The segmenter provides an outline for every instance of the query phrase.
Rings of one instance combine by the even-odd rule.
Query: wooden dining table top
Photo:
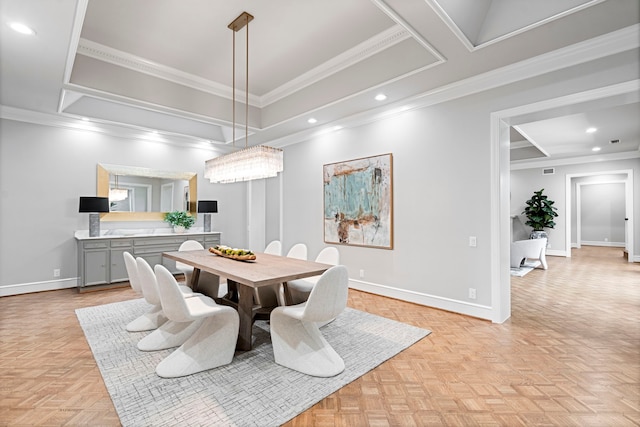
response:
[[[241,261],[223,257],[212,253],[207,250],[196,250],[194,251],[176,251],[162,253],[167,258],[187,264],[199,269],[221,276],[252,287],[266,286],[298,279],[320,275],[333,265],[264,253],[255,253],[257,259],[249,261]]]

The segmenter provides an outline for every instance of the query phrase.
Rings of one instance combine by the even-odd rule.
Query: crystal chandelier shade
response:
[[[267,178],[276,176],[278,172],[283,172],[283,150],[261,145],[248,148],[209,160],[205,162],[205,168],[204,177],[208,179],[213,183],[228,183]]]
[[[115,182],[114,187],[109,189],[109,201],[114,202],[120,201],[124,200],[128,198],[128,191],[127,189],[119,188],[118,183],[118,175],[115,175]]]
[[[249,60],[248,53],[249,34],[248,33],[249,23],[254,17],[245,11],[227,26],[233,31],[233,135],[232,140],[235,144],[235,131],[236,127],[235,116],[235,33],[246,26],[246,79],[245,102],[245,149],[205,161],[205,177],[213,183],[229,183],[274,177],[283,170],[283,150],[261,145],[248,148],[248,76],[249,72],[248,67]]]

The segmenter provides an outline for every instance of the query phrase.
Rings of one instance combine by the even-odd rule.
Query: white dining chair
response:
[[[278,295],[280,284],[265,286],[255,288],[254,293],[254,298],[256,305],[263,307],[273,307],[278,305]],[[280,240],[273,240],[265,248],[263,252],[267,254],[271,254],[281,256],[282,252],[282,246]]]
[[[301,303],[307,300],[314,286],[321,276],[313,276],[305,278],[294,280],[287,282],[287,289],[292,305]],[[326,247],[320,251],[315,260],[317,263],[329,264],[334,266],[340,264],[339,250],[335,247]]]
[[[219,296],[221,283],[227,282],[224,279],[202,270],[199,275],[196,291],[205,295],[215,298]],[[184,274],[185,280],[184,286],[192,287],[192,280],[194,267],[176,260],[176,268]],[[180,251],[204,250],[205,248],[198,241],[192,240],[187,240],[182,243],[178,249]]]
[[[184,275],[185,279],[185,285],[191,286],[191,280],[193,273],[194,267],[178,261],[177,260],[175,264],[177,270],[181,271]],[[204,246],[197,241],[193,240],[186,240],[179,246],[178,251],[204,250]]]
[[[126,325],[126,330],[130,332],[139,332],[152,330],[157,328],[168,320],[163,313],[161,305],[159,302],[156,304],[145,297],[140,282],[136,260],[130,253],[125,251],[123,254],[125,265],[130,284],[133,290],[144,298],[152,306],[149,310]]]
[[[298,243],[291,247],[286,256],[290,258],[295,258],[305,260],[307,260],[307,254],[308,252],[306,244],[302,243]]]
[[[348,293],[348,274],[345,266],[339,265],[330,268],[319,279],[306,302],[297,305],[276,307],[271,313],[270,320],[270,330],[275,362],[281,365],[308,375],[319,377],[330,377],[341,373],[345,367],[344,361],[323,336],[318,325],[338,316],[346,308]]]
[[[137,345],[138,349],[144,351],[154,351],[166,349],[182,345],[197,329],[200,321],[178,322],[168,320],[140,340]],[[146,260],[140,257],[135,259],[138,269],[138,275],[143,292],[147,301],[155,306],[158,305],[162,306],[155,273]],[[180,286],[179,290],[183,298],[199,297],[202,294],[194,294],[189,287]],[[163,316],[167,317],[163,307]]]
[[[177,324],[188,323],[200,325],[187,340],[156,366],[156,374],[164,378],[173,378],[189,375],[229,364],[233,358],[238,337],[239,325],[239,317],[236,310],[227,306],[217,305],[211,297],[201,296],[190,298],[184,298],[175,277],[162,265],[156,265],[154,269],[163,309],[169,319]]]
[[[286,256],[290,258],[294,258],[298,259],[307,260],[308,250],[306,244],[302,243],[297,243],[290,248]],[[277,296],[279,305],[286,305],[287,300],[285,294],[287,293],[283,284],[279,284],[278,287],[278,292]]]

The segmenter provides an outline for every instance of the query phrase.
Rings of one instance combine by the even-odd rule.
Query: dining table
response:
[[[266,308],[256,307],[254,303],[254,290],[259,287],[283,284],[285,288],[285,298],[289,299],[285,284],[292,280],[321,275],[333,265],[283,256],[263,253],[255,253],[256,260],[238,260],[217,255],[207,249],[203,250],[163,252],[163,257],[189,265],[194,268],[190,284],[194,291],[198,292],[198,279],[202,270],[214,276],[226,278],[228,291],[224,296],[210,295],[217,303],[231,306],[237,309],[239,316],[239,331],[236,349],[242,351],[252,350],[252,329],[257,310]]]

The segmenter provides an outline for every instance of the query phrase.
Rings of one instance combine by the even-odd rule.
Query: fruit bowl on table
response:
[[[209,248],[209,251],[219,256],[236,260],[246,261],[255,260],[257,256],[249,250],[244,249],[232,248],[222,245],[217,245],[217,246]]]

